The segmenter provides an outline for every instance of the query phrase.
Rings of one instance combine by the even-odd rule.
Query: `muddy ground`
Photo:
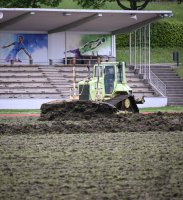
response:
[[[3,134],[36,134],[44,134],[47,132],[52,133],[59,133],[59,134],[63,133],[67,134],[86,133],[101,133],[132,132],[136,132],[159,131],[163,131],[167,132],[172,131],[183,131],[183,113],[164,113],[158,112],[160,113],[144,114],[113,114],[105,116],[100,115],[90,116],[90,119],[83,119],[78,116],[67,115],[65,118],[61,117],[57,117],[56,119],[49,121],[44,121],[40,118],[16,118],[12,119],[10,124],[10,120],[5,118],[0,120],[0,133]]]
[[[44,121],[44,118],[34,117],[10,118],[0,118],[0,199],[6,200],[17,199],[28,199],[32,200],[37,199],[61,199],[66,200],[79,199],[85,199],[102,200],[100,199],[123,200],[183,200],[183,194],[182,192],[183,184],[183,113],[158,113],[145,115],[143,114],[110,114],[102,115],[96,111],[93,115],[78,115],[77,112],[73,114],[64,115]]]

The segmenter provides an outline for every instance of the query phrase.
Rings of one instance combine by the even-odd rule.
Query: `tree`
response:
[[[151,0],[145,0],[141,2],[140,0],[128,0],[129,2],[129,7],[128,7],[121,2],[124,2],[124,0],[92,0],[94,1],[88,0],[73,0],[75,1],[84,8],[91,8],[89,7],[96,9],[100,8],[107,2],[113,2],[117,1],[116,2],[122,9],[127,10],[141,10],[145,8],[150,1]]]
[[[61,1],[62,3],[62,0],[1,0],[0,3],[0,7],[9,8],[37,8],[41,7],[41,5],[51,6],[54,7],[58,6]]]

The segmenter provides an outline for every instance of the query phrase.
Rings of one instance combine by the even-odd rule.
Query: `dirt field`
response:
[[[79,199],[87,199],[136,200],[183,200],[183,194],[182,192],[183,184],[183,113],[176,114],[158,113],[149,115],[135,114],[129,114],[105,116],[100,115],[87,117],[73,117],[69,116],[66,118],[61,117],[50,121],[41,121],[38,117],[4,118],[0,118],[0,199],[6,200],[17,199],[61,199],[66,200]]]

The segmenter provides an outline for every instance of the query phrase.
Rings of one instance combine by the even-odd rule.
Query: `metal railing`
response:
[[[156,89],[161,95],[165,97],[166,95],[166,84],[161,81],[151,70],[150,73],[150,85]]]

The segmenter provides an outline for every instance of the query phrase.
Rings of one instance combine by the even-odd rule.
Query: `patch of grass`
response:
[[[181,47],[172,47],[166,48],[154,47],[156,48],[151,48],[151,63],[176,63],[173,60],[173,53],[174,51],[178,51],[180,56],[180,62],[182,62],[183,60],[183,48]],[[116,50],[116,56],[118,61],[124,61],[128,63],[129,63],[130,60],[129,55],[129,47],[123,47],[121,48]],[[134,59],[133,55],[134,51],[134,50],[132,47],[132,63]],[[137,59],[137,63],[140,58],[140,55]],[[179,74],[179,71],[178,72]]]
[[[142,112],[183,112],[183,106],[167,106],[165,107],[159,107],[147,108],[143,108],[139,109],[141,113]]]
[[[176,62],[173,61],[173,52],[178,50],[180,58],[180,63],[183,62],[183,48],[181,47],[174,48],[176,47],[174,47],[164,48],[154,47],[156,48],[151,48],[151,63],[171,63],[176,65]],[[124,61],[127,63],[131,62],[130,61],[129,54],[129,47],[123,47],[121,48],[116,50],[116,53],[117,61]],[[182,63],[180,67],[175,69],[176,72],[178,76],[182,79],[183,79],[183,66]],[[134,59],[133,54],[134,51],[132,47],[132,63],[134,63]],[[137,64],[139,61],[140,57],[137,58]]]
[[[24,113],[39,114],[40,112],[40,110],[38,109],[0,109],[0,113],[3,114],[11,114],[18,113],[16,114],[20,113]]]
[[[180,58],[180,62],[183,61],[183,48],[181,47],[177,47],[161,48],[157,47],[155,48],[151,48],[151,63],[161,63],[165,62],[167,63],[171,63],[175,62],[173,60],[173,53],[174,51],[178,51],[179,53]]]
[[[176,72],[178,76],[182,79],[183,79],[183,65],[181,66],[180,67],[175,69]]]

